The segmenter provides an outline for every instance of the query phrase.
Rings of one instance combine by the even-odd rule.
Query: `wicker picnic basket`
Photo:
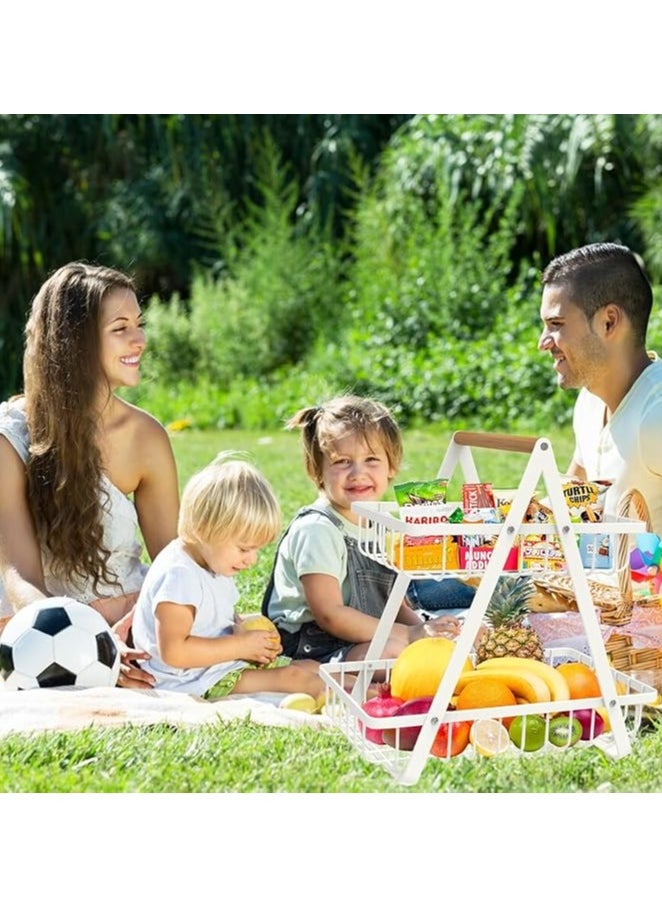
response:
[[[612,665],[615,669],[627,673],[633,669],[645,670],[662,668],[662,649],[653,647],[635,648],[631,636],[615,632],[606,640],[605,649]]]
[[[660,606],[660,596],[646,596],[633,592],[630,563],[631,536],[624,533],[617,537],[614,577],[616,581],[613,586],[590,578],[588,584],[594,605],[601,610],[601,623],[613,626],[623,626],[631,621],[633,605],[644,606]],[[537,592],[530,605],[531,611],[554,612],[578,610],[572,579],[566,575],[550,571],[533,578]],[[618,508],[618,518],[640,520],[645,523],[648,530],[652,532],[650,514],[645,499],[637,489],[631,489],[621,497]]]

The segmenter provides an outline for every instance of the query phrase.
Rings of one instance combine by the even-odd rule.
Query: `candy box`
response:
[[[494,545],[478,545],[474,546],[464,545],[458,545],[458,556],[460,569],[481,572],[485,570],[491,558],[494,551]],[[519,547],[511,547],[505,563],[502,569],[505,571],[517,571],[519,568],[519,561],[520,551]]]
[[[458,503],[431,503],[429,504],[408,504],[400,507],[400,519],[406,523],[415,526],[425,526],[431,529],[445,524],[462,522],[463,514]]]
[[[493,491],[493,487],[491,483],[463,483],[462,488],[462,506],[465,513],[486,508],[495,508],[495,503]]]
[[[558,571],[565,569],[565,560],[560,540],[556,536],[531,534],[522,537],[520,542],[521,558],[520,569],[541,569]]]
[[[401,537],[399,533],[394,533],[392,537],[392,562],[396,568],[407,571],[438,571],[457,570],[459,566],[457,541],[451,536],[425,536],[421,537],[405,536],[402,544],[400,544]]]

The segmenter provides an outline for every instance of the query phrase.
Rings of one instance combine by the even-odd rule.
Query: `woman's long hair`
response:
[[[99,393],[105,379],[100,360],[100,305],[106,294],[115,289],[135,290],[132,279],[114,269],[75,262],[63,266],[48,278],[34,298],[26,327],[26,345],[24,359],[24,384],[30,448],[27,466],[28,496],[39,542],[49,555],[52,570],[60,577],[74,583],[91,581],[97,595],[99,582],[114,583],[118,580],[106,567],[110,552],[103,546],[102,495],[102,461],[96,439]]]

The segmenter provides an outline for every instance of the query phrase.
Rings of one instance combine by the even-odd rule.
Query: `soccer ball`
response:
[[[100,686],[115,686],[120,671],[120,653],[110,628],[101,615],[90,606],[66,597],[56,597],[36,602],[21,609],[7,623],[0,637],[0,674],[5,681],[4,688],[9,691],[62,686],[93,687]]]

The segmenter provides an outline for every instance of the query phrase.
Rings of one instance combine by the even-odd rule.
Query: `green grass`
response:
[[[143,728],[88,729],[77,732],[51,732],[28,738],[16,735],[1,742],[2,792],[62,793],[73,792],[250,793],[348,793],[411,792],[495,793],[660,792],[659,767],[662,756],[662,734],[650,727],[635,739],[632,755],[614,761],[594,747],[553,754],[486,759],[455,758],[451,762],[429,759],[417,784],[405,787],[397,783],[383,768],[366,763],[336,729],[290,729],[256,725],[242,719],[222,725],[183,729],[165,725]]]
[[[561,753],[489,760],[455,759],[447,762],[429,759],[416,785],[402,787],[383,769],[365,762],[337,729],[266,727],[239,720],[229,723],[192,728],[177,728],[166,724],[152,727],[91,728],[76,732],[50,732],[29,736],[13,735],[0,740],[0,791],[13,793],[76,792],[224,793],[265,792],[308,793],[453,792],[457,793],[644,792],[661,791],[662,733],[655,722],[648,723],[634,742],[632,755],[614,761],[594,747]],[[273,484],[281,500],[286,519],[311,498],[313,487],[303,472],[298,436],[283,431],[265,435],[240,431],[206,433],[184,432],[173,437],[182,483],[220,449],[248,449]],[[399,479],[434,477],[449,440],[448,431],[409,431],[405,436],[405,461]],[[496,486],[516,486],[527,459],[525,455],[475,451],[480,477]],[[265,550],[252,574],[241,576],[242,611],[256,610],[270,568],[272,548]],[[560,470],[570,461],[571,437],[567,432],[553,438]]]

